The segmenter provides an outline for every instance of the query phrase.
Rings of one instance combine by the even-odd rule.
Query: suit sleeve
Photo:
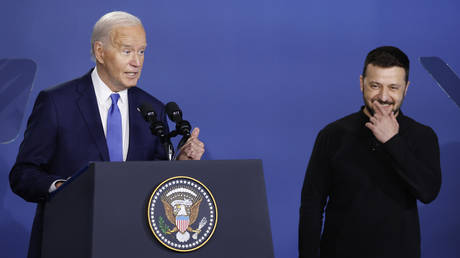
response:
[[[12,190],[21,197],[27,201],[34,202],[40,202],[45,200],[48,195],[49,188],[54,181],[62,178],[53,174],[48,170],[50,162],[54,154],[56,147],[58,123],[57,123],[55,107],[51,99],[46,92],[41,92],[37,98],[32,113],[29,118],[22,143],[21,143],[16,161],[9,175],[9,179]]]
[[[330,173],[328,147],[328,138],[323,129],[319,134],[316,140],[310,159],[306,173],[302,190],[300,211],[299,232],[299,257],[304,258],[315,258],[319,257],[320,241],[321,230],[323,217],[323,213],[330,187]]]
[[[415,136],[417,140],[410,144],[407,137],[397,134],[383,145],[385,149],[393,159],[393,165],[400,176],[407,184],[411,192],[416,198],[424,203],[428,203],[434,200],[440,191],[441,182],[440,154],[437,136],[431,128],[427,127],[423,127]]]

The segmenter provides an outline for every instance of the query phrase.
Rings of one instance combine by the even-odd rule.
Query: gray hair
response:
[[[126,12],[120,11],[113,11],[115,12],[110,12],[102,16],[94,25],[91,37],[91,57],[94,62],[96,60],[94,52],[94,45],[96,41],[108,42],[109,37],[111,32],[114,27],[119,26],[129,26],[142,25],[140,19],[133,15]]]

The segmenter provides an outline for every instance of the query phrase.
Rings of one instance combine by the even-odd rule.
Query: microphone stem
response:
[[[178,144],[177,149],[179,151],[189,138],[191,136],[189,135],[184,135]]]
[[[174,149],[172,144],[169,139],[168,140],[164,142],[164,146],[167,156],[168,160],[170,161],[175,160],[175,158]]]

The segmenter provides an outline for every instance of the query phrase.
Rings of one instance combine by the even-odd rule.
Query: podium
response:
[[[133,257],[137,258],[168,257],[237,257],[241,258],[250,257],[273,257],[273,249],[262,164],[261,160],[231,160],[227,161],[185,161],[113,162],[98,162],[90,164],[88,168],[71,179],[52,196],[45,205],[42,250],[42,257],[47,258],[61,257],[76,258]],[[156,239],[150,228],[147,209],[150,197],[157,186],[167,179],[176,176],[188,176],[200,181],[211,191],[216,203],[218,211],[217,225],[211,238],[199,249],[189,252],[179,252],[168,249]]]

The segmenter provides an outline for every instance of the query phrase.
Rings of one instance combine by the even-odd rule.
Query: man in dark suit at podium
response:
[[[359,111],[333,122],[320,131],[316,140],[307,170],[301,197],[299,232],[299,255],[303,258],[330,258],[343,257],[366,258],[420,258],[420,231],[417,207],[417,200],[428,203],[434,200],[439,192],[441,184],[440,156],[437,136],[430,127],[423,125],[404,115],[400,109],[409,85],[409,59],[402,51],[395,47],[385,46],[372,50],[366,58],[362,75],[360,79],[360,88],[363,95],[364,105]],[[326,206],[324,225],[322,229],[322,219],[324,208]]]
[[[148,103],[163,122],[167,125],[164,105],[154,97],[135,86],[140,76],[143,64],[146,45],[146,37],[142,23],[136,16],[123,12],[112,12],[102,16],[94,26],[91,41],[91,52],[97,66],[82,77],[73,80],[40,92],[28,121],[23,141],[20,146],[16,162],[11,171],[9,177],[12,190],[27,201],[38,203],[31,236],[28,257],[40,257],[41,249],[43,210],[47,196],[76,172],[91,161],[119,161],[162,160],[166,159],[166,153],[158,138],[152,135],[148,125],[136,109],[140,105]],[[204,144],[198,139],[199,129],[195,128],[187,142],[180,150],[177,159],[182,160],[199,160],[204,152]]]

